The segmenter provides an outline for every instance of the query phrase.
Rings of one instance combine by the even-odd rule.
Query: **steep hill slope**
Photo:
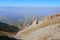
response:
[[[56,15],[49,16],[43,19],[42,23],[38,23],[37,26],[35,23],[35,26],[31,25],[31,27],[26,28],[26,29],[19,32],[18,33],[16,36],[16,38],[20,38],[19,39],[21,38],[23,40],[60,40],[60,14],[56,14]],[[46,19],[46,20],[45,21],[45,19]]]

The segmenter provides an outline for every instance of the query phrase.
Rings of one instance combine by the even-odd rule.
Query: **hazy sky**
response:
[[[28,14],[26,15],[34,14],[47,15],[53,14],[56,13],[60,13],[60,0],[0,0],[0,14],[3,14],[1,13],[6,14],[10,14],[8,13],[13,14],[19,14],[23,15],[24,13],[24,15]],[[6,6],[7,6],[9,7],[4,7]],[[18,7],[16,7],[14,6],[18,6]],[[19,6],[23,6],[21,7],[19,7]],[[1,7],[2,5],[3,7]],[[25,7],[26,6],[28,7]],[[34,7],[31,7],[32,6]],[[36,8],[36,6],[37,6],[37,7]],[[41,9],[41,7],[42,7],[42,8]]]
[[[5,21],[4,20],[6,21],[10,21],[8,22],[16,20],[15,21],[18,19],[25,18],[23,17],[28,17],[32,15],[32,16],[37,14],[37,15],[41,16],[39,15],[44,16],[46,16],[57,13],[60,13],[60,0],[0,0],[0,15],[1,21]],[[6,7],[5,8],[5,6],[6,6]],[[16,6],[17,6],[17,7],[16,8]],[[21,6],[22,6],[22,7],[21,8]],[[26,7],[25,8],[25,6],[26,6]],[[33,7],[32,8],[32,6],[33,6]],[[37,6],[37,7],[36,8],[36,6]],[[5,19],[6,19],[7,20],[5,20]]]
[[[60,0],[0,0],[0,6],[60,6]]]

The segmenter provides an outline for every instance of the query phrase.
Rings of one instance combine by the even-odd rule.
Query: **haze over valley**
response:
[[[0,7],[0,21],[5,22],[15,22],[19,20],[24,20],[25,18],[25,20],[31,17],[32,18],[36,16],[40,16],[40,17],[52,15],[53,14],[60,13],[60,7],[22,7],[10,6],[6,6],[4,7]]]

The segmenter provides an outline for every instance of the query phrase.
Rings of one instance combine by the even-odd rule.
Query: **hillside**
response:
[[[12,35],[17,33],[20,29],[15,26],[7,24],[8,23],[4,23],[0,22],[0,35]]]
[[[60,40],[60,14],[55,14],[57,15],[48,16],[44,18],[43,17],[42,23],[39,22],[38,24],[32,25],[24,30],[23,30],[19,32],[18,31],[18,35],[17,33],[15,37],[16,38],[24,40]]]
[[[6,36],[1,36],[0,34],[0,40],[20,40],[22,39],[17,39]]]

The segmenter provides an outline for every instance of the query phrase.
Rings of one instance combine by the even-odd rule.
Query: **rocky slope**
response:
[[[60,14],[56,14],[56,15],[49,16],[44,18],[41,22],[40,24],[40,20],[38,24],[35,24],[35,21],[34,24],[36,25],[32,25],[24,30],[23,30],[19,32],[18,31],[18,35],[17,33],[15,37],[16,38],[24,40],[60,40]]]

